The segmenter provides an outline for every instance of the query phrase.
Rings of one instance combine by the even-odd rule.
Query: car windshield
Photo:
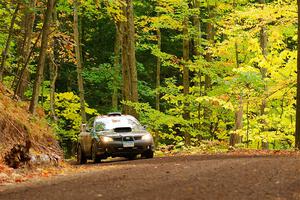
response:
[[[133,117],[131,116],[127,116],[125,117],[105,117],[96,119],[95,123],[95,127],[96,131],[104,131],[112,130],[116,128],[130,128],[134,131],[137,130],[141,130],[143,129],[142,125]]]

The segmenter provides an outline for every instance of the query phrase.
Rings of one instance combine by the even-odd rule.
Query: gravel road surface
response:
[[[61,176],[57,176],[41,180],[19,184],[15,186],[7,186],[1,188],[0,197],[1,200],[41,200],[45,199],[54,200],[61,200],[117,199],[140,200],[145,199],[157,200],[209,199],[215,200],[219,199],[238,200],[251,199],[300,200],[300,158],[296,156],[240,156],[218,155],[195,155],[191,156],[184,156],[166,157],[150,159],[141,159],[130,161],[125,160],[114,162],[107,162],[99,164],[88,164],[85,171],[78,173]]]

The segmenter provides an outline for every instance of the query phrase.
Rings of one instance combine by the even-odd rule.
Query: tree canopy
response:
[[[105,114],[111,111],[119,111],[137,116],[154,135],[157,144],[192,145],[200,145],[203,140],[230,141],[231,145],[238,145],[256,148],[287,149],[295,146],[295,129],[296,117],[298,28],[297,2],[292,0],[130,0],[9,0],[0,3],[0,49],[1,55],[0,80],[15,93],[16,98],[26,101],[31,101],[30,111],[34,113],[34,108],[39,105],[45,109],[50,123],[54,126],[62,145],[70,150],[76,138],[85,114],[89,118],[96,114]]]

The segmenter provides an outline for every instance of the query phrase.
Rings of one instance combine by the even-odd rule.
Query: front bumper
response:
[[[134,154],[139,154],[143,153],[147,151],[154,151],[154,146],[153,142],[145,141],[134,141],[134,146],[132,147],[124,147],[122,141],[112,141],[114,142],[102,143],[98,143],[98,148],[97,155],[103,155],[101,156],[106,157],[113,156],[111,157],[122,156],[120,157]]]

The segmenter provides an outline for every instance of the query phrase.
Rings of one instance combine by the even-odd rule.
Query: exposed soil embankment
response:
[[[1,161],[16,168],[24,164],[29,160],[31,161],[38,162],[40,158],[45,161],[52,163],[58,162],[59,159],[62,158],[62,152],[58,144],[52,131],[45,118],[45,116],[42,110],[39,108],[35,117],[28,112],[28,107],[29,103],[16,100],[13,100],[11,93],[4,86],[0,85],[0,157]],[[30,156],[30,159],[26,158],[22,162],[21,155]],[[8,160],[11,159],[11,162]],[[19,162],[21,163],[14,163]]]

